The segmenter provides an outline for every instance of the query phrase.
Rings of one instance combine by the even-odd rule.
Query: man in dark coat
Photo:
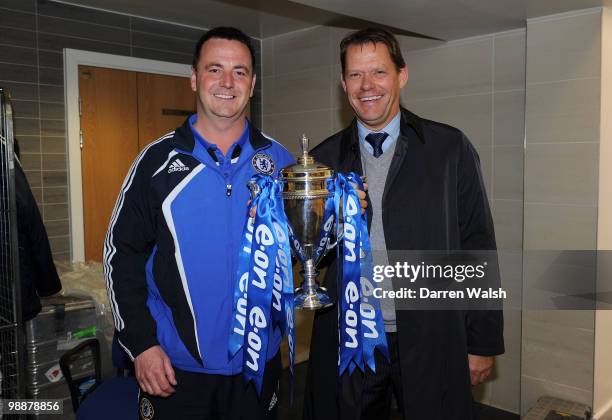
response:
[[[492,220],[476,151],[464,134],[454,127],[423,119],[400,107],[400,92],[409,76],[397,41],[393,35],[381,29],[367,29],[348,35],[341,43],[342,84],[356,116],[350,126],[327,139],[312,151],[316,160],[342,172],[354,171],[368,176],[369,192],[368,221],[373,250],[394,251],[419,250],[494,250],[496,246]],[[473,418],[471,386],[481,383],[490,375],[495,356],[504,353],[502,312],[489,310],[398,310],[381,301],[390,361],[376,353],[376,374],[368,369],[363,373],[356,369],[351,376],[346,372],[338,379],[338,305],[317,312],[313,329],[304,413],[304,419],[380,419],[389,417],[392,392],[405,419],[460,420]],[[336,263],[331,263],[324,282],[333,298],[337,296]],[[380,262],[380,252],[374,252],[375,265]]]

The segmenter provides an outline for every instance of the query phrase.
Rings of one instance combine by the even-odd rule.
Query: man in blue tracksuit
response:
[[[137,379],[141,389],[139,408],[140,418],[258,419],[275,417],[276,394],[280,372],[279,346],[282,333],[276,328],[270,335],[262,392],[259,397],[252,384],[245,386],[241,373],[243,361],[242,350],[233,359],[227,355],[238,254],[242,231],[247,217],[248,181],[255,173],[277,176],[280,169],[292,163],[294,159],[283,146],[264,135],[245,118],[246,110],[255,85],[254,54],[249,38],[238,29],[222,27],[210,30],[198,42],[194,56],[190,86],[196,94],[197,112],[180,127],[148,145],[138,156],[127,174],[112,215],[104,247],[104,269],[119,342],[134,361]]]

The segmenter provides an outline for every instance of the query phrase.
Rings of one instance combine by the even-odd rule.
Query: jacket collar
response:
[[[187,118],[183,124],[175,130],[175,134],[173,140],[173,142],[176,148],[192,153],[195,146],[195,139],[189,124],[189,118]],[[249,130],[249,140],[254,150],[256,150],[267,147],[272,143],[271,140],[264,135],[250,121],[248,122]]]
[[[359,155],[359,142],[356,116],[352,122],[341,134],[341,156],[346,156],[341,166],[346,170],[358,169],[351,167],[355,166],[346,160],[351,158],[351,156]],[[425,140],[423,129],[423,123],[420,117],[404,108],[400,109],[401,114],[400,135],[397,141],[407,141],[408,136],[407,129],[408,131],[410,126],[416,133],[419,140],[424,144]]]
[[[266,136],[257,128],[249,121],[249,129],[250,131],[249,140],[254,150],[265,148],[272,144],[271,139]]]
[[[406,131],[408,126],[412,127],[416,133],[421,143],[425,144],[425,139],[423,127],[423,122],[421,118],[415,114],[407,110],[408,109],[401,108],[401,114],[402,112],[401,121],[401,137],[406,137]]]
[[[419,139],[423,143],[425,143],[425,139],[423,131],[423,126],[422,119],[415,114],[403,108],[400,109],[401,115],[400,134],[400,138],[405,137],[408,126],[412,127],[415,131]],[[358,141],[357,120],[355,116],[352,121],[351,125],[344,130],[342,137],[342,144],[343,150],[353,150],[357,146],[358,148]]]

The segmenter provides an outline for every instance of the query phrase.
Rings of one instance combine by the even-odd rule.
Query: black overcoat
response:
[[[16,161],[15,166],[15,188],[19,257],[19,270],[21,285],[22,318],[24,322],[33,319],[42,309],[40,297],[49,296],[59,292],[62,286],[54,264],[49,241],[45,227],[35,199],[26,178],[20,163]]]
[[[387,250],[490,250],[496,248],[493,224],[477,153],[465,135],[454,127],[421,118],[407,110],[401,109],[401,129],[383,193],[382,216]],[[483,311],[401,310],[396,313],[405,419],[452,420],[472,419],[472,399],[467,354],[489,356],[504,353],[502,311]],[[337,305],[315,313],[304,405],[304,419],[359,419],[358,411],[339,414],[337,402],[338,321]],[[327,139],[311,151],[316,160],[342,172],[352,171],[363,174],[355,119],[350,126]],[[336,296],[336,264],[330,264],[324,282],[332,297]],[[371,210],[367,216],[371,223]]]

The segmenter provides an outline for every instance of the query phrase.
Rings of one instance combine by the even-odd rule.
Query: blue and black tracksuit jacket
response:
[[[233,359],[227,355],[238,252],[247,215],[247,202],[250,196],[246,183],[258,171],[277,176],[279,170],[293,162],[293,157],[281,144],[267,137],[249,123],[245,124],[245,131],[237,143],[241,146],[238,154],[233,146],[226,161],[219,161],[220,154],[210,150],[205,141],[195,138],[190,121],[194,121],[194,115],[180,127],[148,145],[138,156],[127,174],[112,215],[104,246],[104,268],[109,298],[120,343],[132,358],[158,343],[169,356],[173,365],[181,370],[228,375],[242,372],[242,350]],[[277,353],[281,339],[280,331],[276,328],[270,335],[267,361]]]

